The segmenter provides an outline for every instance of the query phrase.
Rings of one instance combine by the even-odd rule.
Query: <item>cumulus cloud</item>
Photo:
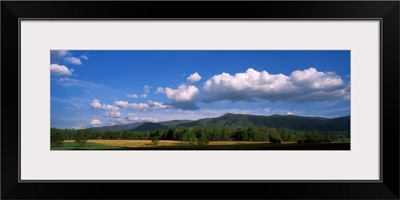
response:
[[[142,111],[147,109],[148,107],[149,109],[149,105],[145,103],[133,103],[129,104],[129,107],[130,109]]]
[[[139,117],[135,114],[133,113],[129,113],[127,118],[126,116],[125,120],[126,120],[130,122],[158,122],[159,120],[155,118],[147,117]]]
[[[50,67],[50,71],[52,76],[71,76],[74,70],[75,69],[70,69],[67,67],[63,65],[53,64],[51,64]]]
[[[129,105],[130,104],[126,101],[114,101],[114,105],[118,106],[119,107],[127,108]]]
[[[90,125],[94,126],[98,126],[102,124],[102,122],[101,121],[97,119],[93,119],[90,123]]]
[[[138,95],[134,94],[127,94],[129,95],[125,95],[129,98],[136,98],[134,99],[138,98]]]
[[[77,65],[82,65],[82,63],[80,59],[75,57],[65,57],[64,60],[65,61],[72,64]]]
[[[170,107],[170,106],[163,104],[165,103],[160,102],[156,102],[149,100],[148,103],[129,103],[126,101],[116,101],[115,100],[114,105],[122,108],[128,108],[134,110],[142,111],[150,108],[154,110],[162,109]]]
[[[88,60],[88,56],[86,55],[81,55],[80,58],[86,60]]]
[[[149,100],[148,103],[149,107],[155,110],[168,108],[172,106],[166,105],[164,103],[160,102],[156,102]]]
[[[251,68],[250,68],[244,73],[238,73],[234,75],[224,73],[214,76],[205,82],[203,86],[203,89],[207,95],[206,102],[211,102],[221,100],[244,101],[262,101],[266,100],[271,102],[278,101],[296,102],[319,101],[342,98],[342,99],[346,98],[349,94],[350,89],[339,76],[332,72],[320,72],[313,68],[302,70],[297,70],[293,72],[288,76],[281,74],[270,74],[266,71],[259,72]]]
[[[173,101],[167,105],[169,105],[179,109],[186,110],[194,110],[198,109],[198,108],[195,103],[195,102],[198,98],[199,94],[199,89],[196,87],[192,85],[186,86],[187,85],[182,85],[175,89],[174,89],[167,87],[164,90],[164,92],[168,98],[172,100]]]
[[[139,96],[142,98],[147,98],[147,94],[143,94]]]
[[[192,83],[193,83],[197,82],[201,80],[201,76],[196,72],[192,74],[187,78],[187,82]]]
[[[119,110],[119,107],[114,105],[105,104],[101,104],[99,100],[96,99],[92,101],[90,105],[90,108],[94,109],[107,110],[115,110],[113,111]]]
[[[199,92],[198,88],[192,85],[188,86],[184,85],[182,85],[177,88],[178,89],[174,89],[167,87],[165,88],[165,92],[168,98],[174,101],[175,102],[188,102],[195,101],[199,94]]]
[[[342,79],[333,72],[319,72],[314,68],[310,68],[302,71],[298,70],[297,70],[291,73],[290,79],[292,83],[306,90],[313,90],[332,91],[343,87],[344,83]]]
[[[107,116],[113,118],[117,118],[121,117],[121,113],[118,111],[109,111],[111,112],[107,112]]]
[[[51,63],[59,62],[61,59],[62,58],[68,55],[68,51],[66,50],[51,50],[50,55]]]
[[[89,58],[85,55],[80,56],[80,58],[71,56],[73,54],[67,50],[51,50],[50,55],[50,60],[51,64],[59,64],[60,62],[64,62],[76,65],[82,65],[81,59],[79,58],[86,60]]]

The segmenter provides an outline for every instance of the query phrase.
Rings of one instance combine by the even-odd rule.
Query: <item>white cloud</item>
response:
[[[285,113],[287,114],[285,115],[293,115],[295,114],[289,111]]]
[[[147,109],[148,107],[149,109],[149,105],[145,103],[133,103],[129,104],[129,107],[130,109],[142,111]]]
[[[51,58],[51,63],[53,63],[57,62],[62,58],[68,55],[69,52],[66,50],[51,50],[50,54]]]
[[[61,83],[73,83],[78,82],[78,80],[70,78],[60,78],[58,81]]]
[[[319,72],[314,68],[310,68],[302,71],[298,70],[297,70],[291,73],[290,79],[292,83],[298,86],[300,86],[304,89],[313,89],[318,90],[329,91],[337,89],[344,86],[344,83],[342,79],[334,73],[332,72]]]
[[[107,110],[115,110],[113,111],[119,110],[119,107],[114,105],[105,104],[101,104],[99,100],[96,99],[92,101],[90,105],[90,108],[94,109]]]
[[[150,107],[155,110],[168,108],[172,106],[166,105],[164,103],[160,102],[154,102],[150,100],[148,102],[149,107]]]
[[[158,87],[155,93],[157,94],[161,93],[165,93],[165,92],[164,88],[160,87]]]
[[[168,104],[176,108],[184,110],[194,110],[198,109],[198,108],[195,103],[199,95],[199,91],[198,88],[192,85],[186,86],[187,85],[182,85],[177,88],[178,89],[174,89],[167,87],[165,89],[165,93],[167,97],[168,98],[172,100],[172,102]]]
[[[82,63],[80,59],[75,57],[65,57],[64,60],[65,61],[72,64],[77,65],[82,65]]]
[[[216,75],[206,81],[203,87],[204,90],[207,95],[207,99],[205,101],[209,102],[221,100],[244,101],[253,101],[266,100],[271,102],[276,101],[301,102],[312,101],[321,101],[340,98],[345,98],[349,93],[350,88],[346,85],[340,77],[333,72],[319,72],[314,68],[310,68],[302,71],[298,70],[292,72],[290,76],[288,76],[281,74],[270,74],[265,71],[258,72],[250,67],[245,73],[238,73],[233,76],[227,73]]]
[[[101,121],[97,119],[93,119],[90,123],[90,125],[95,126],[101,125],[103,123]]]
[[[199,95],[199,91],[198,88],[192,85],[188,86],[184,85],[182,85],[177,88],[178,89],[174,89],[167,87],[165,88],[165,92],[167,96],[167,97],[175,102],[188,102],[195,101],[198,95]]]
[[[139,117],[135,114],[134,113],[130,113],[129,112],[128,117],[124,118],[128,121],[133,122],[158,122],[159,120],[155,118],[147,117]]]
[[[147,98],[147,94],[143,94],[139,96],[142,98]]]
[[[113,118],[117,118],[121,117],[121,113],[118,111],[109,111],[111,112],[107,112],[107,116]]]
[[[63,75],[67,76],[71,76],[74,70],[75,69],[67,69],[69,68],[63,65],[53,64],[51,64],[50,67],[50,71],[52,76],[63,76]]]
[[[86,55],[82,55],[79,57],[85,60],[88,60],[88,56]]]
[[[111,111],[107,113],[107,116],[112,117],[120,117],[120,113],[118,111],[122,108],[126,108],[139,111],[143,111],[149,109],[156,110],[163,109],[171,107],[170,105],[166,105],[162,102],[155,102],[150,100],[146,103],[130,103],[126,101],[114,101],[113,105],[106,104],[102,104],[99,100],[96,99],[91,102],[90,107],[90,108],[95,109]]]
[[[129,98],[136,98],[134,99],[138,98],[138,95],[134,94],[127,94],[129,95],[125,95]]]
[[[91,108],[100,109],[102,108],[102,105],[99,100],[96,99],[92,101],[90,105]]]
[[[126,101],[115,101],[114,104],[115,105],[119,107],[126,108],[130,108],[130,109],[142,111],[147,109],[150,108],[154,110],[162,109],[167,108],[172,106],[165,105],[164,103],[160,102],[156,102],[149,100],[147,104],[145,103],[129,103]]]
[[[127,108],[129,105],[130,104],[126,101],[115,101],[114,104],[115,105],[119,107]]]
[[[170,105],[166,105],[162,102],[156,102],[149,100],[148,103],[131,103],[127,106],[126,107],[131,109],[136,110],[142,111],[148,109],[156,110],[168,108],[172,107]]]
[[[187,78],[187,82],[192,83],[193,83],[197,82],[201,80],[201,76],[196,72],[192,74]]]

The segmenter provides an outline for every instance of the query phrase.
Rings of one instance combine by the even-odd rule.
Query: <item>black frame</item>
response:
[[[171,198],[175,199],[186,198],[209,198],[242,199],[259,198],[284,199],[399,199],[399,60],[399,15],[400,3],[396,1],[362,1],[348,2],[340,1],[336,2],[330,1],[284,1],[280,2],[270,1],[241,2],[237,1],[203,2],[150,2],[127,1],[113,2],[99,1],[83,2],[73,1],[69,2],[31,1],[24,2],[1,1],[1,39],[2,49],[1,53],[2,93],[1,162],[1,199],[112,199],[133,198],[148,199]],[[113,19],[117,18],[154,19],[166,18],[183,19],[290,19],[381,19],[381,25],[381,120],[382,148],[381,167],[382,181],[376,182],[361,181],[355,182],[285,182],[281,181],[271,182],[211,182],[207,181],[141,182],[67,182],[50,183],[46,182],[19,182],[18,170],[19,156],[19,142],[16,126],[20,131],[19,123],[20,103],[19,82],[15,84],[19,66],[19,22],[20,18],[29,19],[47,18],[60,19],[95,19],[102,18]]]

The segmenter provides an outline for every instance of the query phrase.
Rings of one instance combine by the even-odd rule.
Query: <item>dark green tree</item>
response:
[[[64,139],[62,133],[62,131],[54,128],[51,128],[51,147],[59,147],[63,146],[63,143]]]
[[[78,146],[84,146],[86,144],[87,140],[87,138],[85,134],[84,130],[77,130],[75,133],[74,137],[75,141],[76,144],[77,142]]]

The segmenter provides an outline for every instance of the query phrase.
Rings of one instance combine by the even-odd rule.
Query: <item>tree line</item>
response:
[[[295,131],[284,128],[250,127],[213,127],[205,126],[183,127],[178,126],[165,129],[160,129],[152,131],[96,131],[89,129],[79,129],[81,130],[51,128],[51,142],[52,146],[61,145],[63,140],[74,140],[79,144],[84,144],[86,140],[90,139],[119,140],[174,140],[183,141],[191,143],[206,144],[210,141],[277,141],[305,143],[338,142],[349,142],[350,138],[350,131],[336,132],[304,131]]]

